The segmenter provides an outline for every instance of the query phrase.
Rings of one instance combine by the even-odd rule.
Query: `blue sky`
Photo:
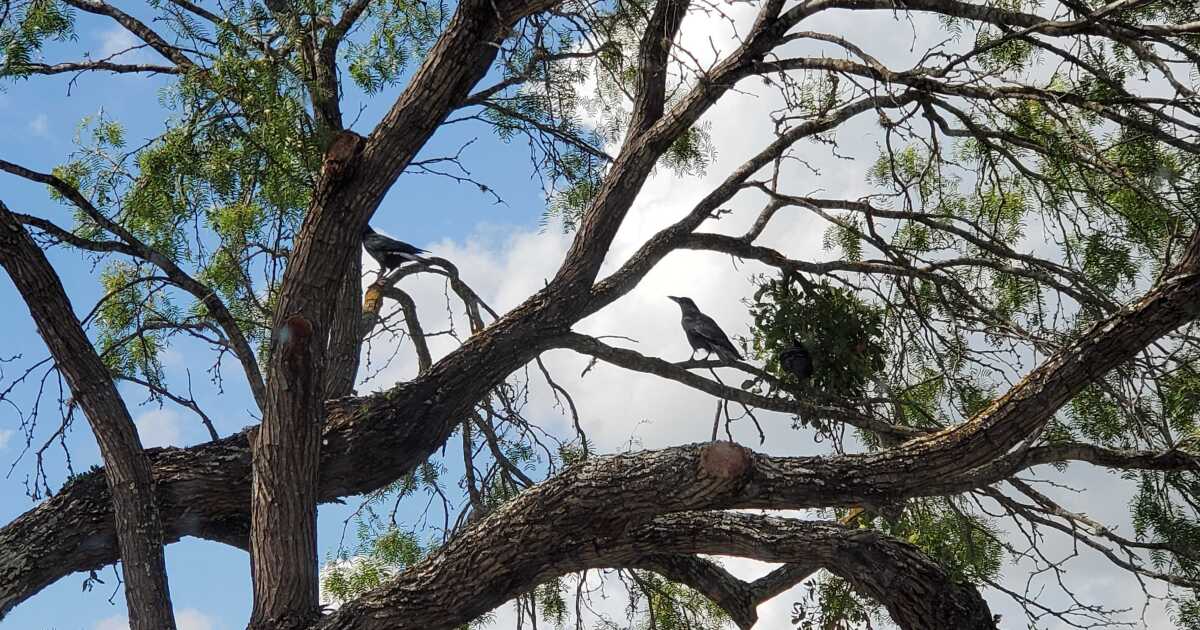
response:
[[[500,311],[516,305],[554,272],[570,239],[554,230],[539,231],[544,203],[523,143],[501,144],[478,125],[463,124],[440,130],[421,157],[451,155],[466,141],[479,138],[464,154],[467,167],[508,202],[502,206],[470,185],[424,175],[403,175],[373,220],[375,227],[454,260],[475,289]],[[80,77],[67,97],[69,76],[11,83],[0,96],[1,157],[43,171],[67,160],[77,121],[100,110],[126,125],[130,144],[161,132],[166,113],[159,105],[154,80],[100,75]],[[585,425],[600,451],[658,447],[709,439],[713,399],[677,384],[600,365],[581,378],[586,359],[555,350],[545,360],[560,382],[575,394]],[[663,296],[689,294],[733,336],[747,333],[749,320],[739,298],[753,291],[746,278],[765,268],[695,251],[669,255],[631,294],[579,325],[581,332],[632,336],[634,349],[671,360],[685,359],[689,351],[678,327],[678,309]],[[729,96],[709,116],[718,157],[707,174],[693,179],[660,172],[647,183],[616,238],[607,268],[631,254],[649,234],[675,220],[734,167],[774,136],[768,115],[781,104],[747,81],[743,92]],[[250,608],[247,554],[219,544],[189,539],[166,548],[171,586],[182,630],[227,630],[243,627]],[[82,575],[68,576],[13,610],[0,625],[4,629],[121,630],[124,613],[123,595],[108,601],[114,581],[111,568],[100,575],[108,583],[81,593]],[[823,144],[797,145],[798,154],[824,170],[819,177],[792,163],[785,175],[792,192],[854,198],[866,192],[863,173],[878,153],[873,115],[852,122],[840,135],[839,153],[856,161],[833,159]],[[189,369],[193,388],[223,436],[249,425],[253,403],[234,363],[227,364],[222,395],[208,380],[209,352],[199,345],[181,341],[165,364],[170,382],[185,382]],[[879,15],[854,17],[853,30],[836,14],[823,15],[808,25],[815,30],[854,32],[873,54],[889,60],[912,56],[918,27],[925,38],[941,39],[936,20]],[[1072,466],[1065,480],[1093,492],[1061,495],[1065,506],[1126,528],[1128,484],[1096,469]],[[125,395],[146,444],[192,445],[207,439],[199,421],[182,410],[139,405],[143,396],[128,390]],[[8,279],[0,279],[0,303],[14,305],[0,313],[0,326],[6,331],[0,357],[21,353],[21,361],[0,365],[7,381],[22,367],[45,356],[45,350]],[[1086,596],[1111,606],[1137,609],[1143,604],[1137,585],[1092,555],[1072,561]],[[763,243],[801,259],[818,260],[831,256],[820,247],[824,226],[809,215],[782,211]],[[767,442],[761,446],[752,427],[734,427],[740,442],[776,455],[827,452],[808,435],[792,430],[786,415],[762,413]],[[94,266],[78,253],[58,247],[49,253],[80,313],[88,310],[98,297]],[[48,199],[43,187],[3,175],[0,197],[13,209],[69,223],[69,212]],[[34,505],[25,495],[25,478],[33,472],[29,453],[8,476],[0,479],[0,522],[7,522]],[[79,48],[116,50],[127,45],[110,22],[83,15],[78,21]],[[406,287],[422,309],[427,331],[445,326],[436,317],[445,309],[441,283],[414,277]],[[335,549],[355,501],[321,507],[319,534],[322,555]],[[348,85],[345,113],[366,106],[356,130],[364,134],[398,94],[396,87],[368,99]],[[0,406],[0,470],[5,472],[24,447],[16,413]],[[719,45],[728,34],[723,21],[687,18],[684,45],[705,55],[712,35]],[[738,235],[755,217],[762,200],[743,194],[727,205],[733,211],[714,229]],[[78,423],[66,439],[76,471],[99,461],[87,425]],[[544,389],[533,382],[534,416],[562,436],[568,423],[554,409]],[[409,377],[415,362],[408,347],[401,347],[401,358],[362,389],[376,389]],[[783,595],[759,611],[763,629],[787,629],[792,596]],[[51,448],[47,462],[52,488],[61,484],[66,472],[60,453]],[[738,560],[727,565],[737,574],[751,578],[764,572],[760,564]],[[1001,597],[988,594],[996,611],[1015,621],[1021,615]],[[430,341],[436,355],[453,347],[453,340],[438,336]],[[752,6],[734,5],[729,10],[746,26]],[[41,422],[55,422],[54,395],[49,394]],[[419,513],[425,502],[421,497],[404,506],[406,513]],[[1022,567],[1005,568],[1016,584],[1024,583]],[[619,613],[625,601],[615,596],[603,604]],[[40,441],[49,433],[45,424],[37,431]],[[27,387],[17,402],[30,402]]]
[[[474,187],[431,175],[403,175],[372,221],[377,228],[429,249],[442,239],[462,240],[482,225],[535,227],[544,207],[539,183],[531,177],[529,160],[513,159],[523,147],[506,147],[475,122],[445,127],[429,144],[422,158],[452,155],[466,142],[478,138],[464,153],[465,164],[479,180],[496,190],[506,203],[498,204]],[[161,133],[168,113],[159,103],[157,89],[165,79],[97,74],[78,76],[38,77],[5,85],[0,95],[0,126],[4,159],[44,172],[68,160],[78,122],[99,112],[125,125],[130,146]],[[248,559],[244,552],[214,543],[190,539],[166,548],[172,595],[179,611],[199,611],[214,629],[242,627],[250,611]],[[5,628],[109,630],[125,616],[123,594],[108,601],[116,582],[111,568],[99,575],[106,583],[82,593],[83,574],[66,577],[13,610],[0,624]],[[186,384],[189,372],[196,399],[203,402],[219,433],[226,436],[251,423],[249,412],[255,407],[236,363],[226,361],[221,395],[209,377],[212,355],[200,344],[180,341],[166,358],[169,382]],[[0,484],[0,522],[7,522],[35,505],[26,494],[26,481],[33,476],[34,453],[57,421],[57,389],[51,381],[31,450],[8,472],[26,445],[18,416],[10,407],[0,412]],[[178,408],[143,403],[145,397],[133,388],[121,388],[147,445],[192,445],[208,439],[197,418]],[[0,358],[21,354],[21,359],[3,365],[5,383],[47,353],[17,292],[6,277],[0,281],[0,304],[11,305],[0,313],[0,329],[5,331]],[[59,247],[48,252],[79,314],[86,313],[100,296],[95,276],[100,269],[78,252]],[[0,197],[14,211],[39,215],[70,226],[70,210],[49,199],[44,187],[3,174]],[[77,23],[78,41],[73,46],[50,46],[47,59],[65,59],[70,50],[113,51],[129,46],[129,37],[108,21],[81,14]],[[367,98],[348,83],[345,109],[351,121],[361,102],[366,107],[354,129],[365,134],[396,97],[398,87]],[[98,452],[87,425],[80,419],[65,438],[73,467],[78,472],[100,462]],[[344,520],[356,504],[346,504],[321,507],[319,536],[324,554],[336,548]],[[47,450],[46,468],[52,490],[60,487],[68,471],[60,448]],[[25,407],[32,404],[33,388],[21,388],[14,401]],[[151,52],[133,53],[153,60]]]

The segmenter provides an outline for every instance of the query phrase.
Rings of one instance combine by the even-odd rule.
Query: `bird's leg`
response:
[[[695,356],[697,351],[694,347],[689,357],[689,362],[695,360]]]

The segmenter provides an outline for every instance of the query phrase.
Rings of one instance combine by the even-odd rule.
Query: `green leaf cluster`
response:
[[[779,354],[797,339],[805,344],[813,358],[814,368],[810,385],[819,390],[842,398],[862,398],[874,377],[886,366],[887,350],[882,339],[883,314],[880,309],[864,301],[853,291],[833,285],[824,279],[813,282],[796,275],[772,279],[760,277],[750,310],[754,323],[752,345],[755,356],[765,362],[765,369],[785,383],[798,387],[793,376],[779,366]]]

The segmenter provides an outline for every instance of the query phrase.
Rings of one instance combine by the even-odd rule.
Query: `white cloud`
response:
[[[193,608],[187,608],[176,611],[175,616],[177,630],[216,630],[220,627],[212,618]],[[92,630],[129,630],[128,617],[121,615],[105,618],[97,622]]]
[[[99,32],[96,36],[100,43],[99,52],[92,57],[104,59],[117,55],[116,58],[126,62],[130,62],[147,55],[144,48],[132,49],[142,44],[132,33],[120,26],[114,26],[113,28]]]
[[[49,123],[47,115],[44,113],[40,113],[28,123],[28,129],[32,135],[39,137],[48,137],[49,133]]]
[[[16,432],[14,430],[6,429],[0,429],[0,450],[6,448],[9,442]]]
[[[177,413],[169,409],[164,408],[152,410],[139,416],[135,420],[141,442],[144,447],[177,446],[183,445],[181,419]]]
[[[184,353],[173,347],[167,347],[160,351],[158,357],[165,367],[181,369],[185,368],[189,365]]]
[[[127,617],[120,615],[106,618],[97,622],[93,630],[129,630],[129,626]]]
[[[189,608],[181,610],[176,613],[176,622],[178,630],[215,630],[219,627],[214,620],[198,610]]]
[[[673,361],[685,358],[690,349],[679,326],[679,310],[665,295],[691,295],[731,336],[748,334],[752,322],[740,299],[751,294],[750,275],[767,270],[760,265],[709,253],[682,251],[669,255],[630,293],[575,327],[583,333],[633,337],[637,343],[609,339],[609,343]],[[574,395],[584,427],[600,452],[623,450],[636,437],[635,449],[661,447],[710,439],[714,399],[677,383],[600,364],[580,379],[588,359],[567,351],[552,351],[543,357],[556,379]],[[732,170],[774,138],[769,113],[780,108],[779,98],[757,82],[747,81],[717,104],[706,118],[719,156],[703,178],[679,178],[662,169],[649,179],[622,224],[601,273],[610,273],[657,231],[676,221]],[[501,313],[520,303],[554,275],[571,241],[552,227],[543,232],[527,228],[486,225],[463,241],[446,240],[426,246],[459,266],[463,279]],[[785,163],[786,192],[853,199],[867,192],[865,172],[879,153],[876,115],[867,113],[844,125],[838,135],[838,153],[856,158],[853,162],[830,157],[825,144],[799,144],[795,153],[820,169],[816,175],[794,163]],[[923,39],[945,37],[934,18],[878,12],[854,15],[853,31],[870,53],[905,68],[925,50]],[[1069,581],[1086,602],[1134,611],[1123,619],[1137,623],[1145,598],[1135,579],[1095,553],[1071,559]],[[1064,506],[1097,517],[1129,536],[1130,528],[1127,504],[1132,489],[1094,468],[1071,466],[1065,474],[1054,475],[1085,491],[1080,494],[1063,493]],[[830,256],[822,250],[823,221],[801,209],[782,209],[760,242],[800,260],[819,261]],[[757,413],[768,441],[760,447],[756,430],[744,420],[733,431],[739,442],[764,452],[792,455],[829,452],[805,433],[791,429],[789,419],[781,414]],[[444,283],[419,275],[403,280],[403,287],[416,300],[427,332],[446,328]],[[761,195],[742,194],[721,207],[733,212],[699,230],[739,235],[753,222],[764,200]],[[558,435],[569,434],[569,421],[552,408],[552,398],[533,370],[532,402],[525,414]],[[727,47],[727,30],[717,17],[705,22],[691,15],[683,26],[688,47],[707,55],[710,36],[718,48]],[[760,629],[788,629],[792,603],[803,598],[802,585],[760,606]],[[374,377],[367,388],[382,388],[413,377],[416,363],[410,345],[403,346],[394,365]],[[1006,624],[1021,625],[1024,616],[1005,595],[984,591],[994,612],[1003,614]],[[722,563],[738,576],[751,580],[768,572],[769,564],[729,557]],[[847,13],[831,12],[814,17],[806,28],[828,32],[847,31]],[[1050,535],[1041,549],[1053,558],[1074,553],[1070,540]],[[1005,567],[1006,582],[1020,589],[1031,568],[1014,562]],[[1147,608],[1146,628],[1169,627],[1160,602]],[[436,358],[457,346],[447,335],[429,340]],[[617,586],[608,589],[604,604],[620,611],[626,602]],[[495,628],[512,627],[513,608],[506,606],[497,610]],[[1058,607],[1069,604],[1063,593],[1052,593],[1049,582],[1043,604]],[[805,54],[824,54],[820,44],[797,42]],[[374,349],[375,356],[389,356],[393,348],[384,343]],[[737,10],[740,31],[744,33],[749,13]],[[741,382],[734,372],[720,371],[727,384]],[[468,328],[457,313],[456,327],[464,337]],[[1012,541],[1021,549],[1019,534]]]

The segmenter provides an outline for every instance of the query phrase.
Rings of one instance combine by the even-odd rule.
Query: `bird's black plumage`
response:
[[[667,296],[681,307],[682,314],[681,323],[689,343],[693,349],[693,356],[697,350],[703,350],[708,354],[715,354],[725,362],[730,362],[743,359],[726,335],[712,318],[702,313],[691,299],[687,297]]]
[[[429,264],[428,260],[419,255],[429,252],[404,242],[376,233],[368,224],[363,231],[363,245],[367,252],[378,262],[384,274],[408,261]]]
[[[805,381],[813,374],[813,364],[811,354],[803,343],[797,339],[793,339],[793,344],[781,352],[779,356],[779,363],[782,369],[796,377],[801,382]]]

